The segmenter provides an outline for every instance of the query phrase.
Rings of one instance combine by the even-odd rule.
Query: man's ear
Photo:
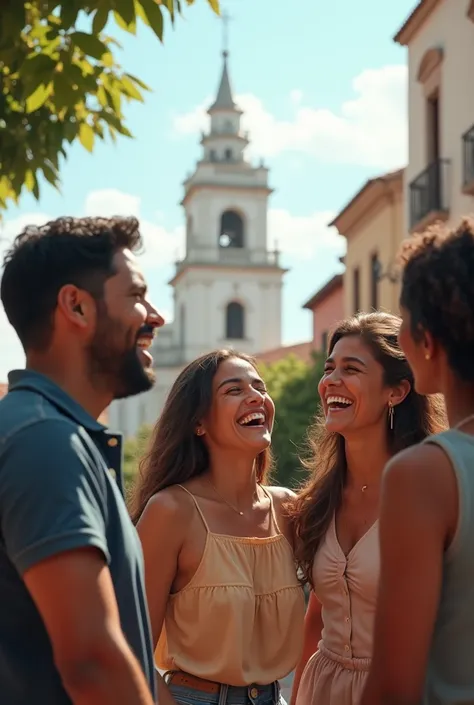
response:
[[[58,293],[57,303],[58,309],[62,316],[72,324],[81,328],[87,328],[95,320],[96,312],[92,297],[89,293],[71,284],[62,287]]]

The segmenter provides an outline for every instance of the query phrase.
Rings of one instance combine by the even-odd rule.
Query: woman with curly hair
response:
[[[421,394],[441,393],[445,400],[450,429],[400,454],[389,463],[383,480],[380,524],[381,546],[381,577],[375,628],[374,659],[362,705],[380,705],[384,703],[438,705],[474,705],[474,254],[474,220],[464,219],[455,230],[440,225],[406,241],[402,253],[404,267],[400,302],[403,320],[399,340],[413,371],[416,390]]]
[[[241,353],[223,350],[206,354],[188,365],[176,379],[155,429],[149,451],[141,465],[141,474],[135,494],[133,514],[144,549],[147,592],[157,667],[166,672],[165,681],[176,701],[185,705],[277,705],[281,699],[278,681],[294,670],[302,649],[304,597],[295,566],[291,534],[283,509],[292,492],[268,485],[274,405],[252,359]]]
[[[414,390],[412,373],[397,341],[401,320],[395,316],[381,311],[358,315],[339,324],[330,338],[329,351],[319,389],[322,406],[322,416],[310,433],[312,453],[307,465],[311,473],[308,483],[289,508],[291,521],[296,538],[296,555],[303,575],[312,588],[305,626],[304,653],[296,673],[293,700],[298,705],[359,705],[372,654],[372,635],[379,571],[379,494],[383,467],[394,454],[422,440],[443,426],[444,414],[440,400],[427,398]]]

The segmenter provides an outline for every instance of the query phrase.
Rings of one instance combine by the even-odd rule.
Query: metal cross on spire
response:
[[[222,26],[223,56],[227,57],[229,50],[229,24],[232,18],[231,17],[227,10],[224,10],[221,15]]]

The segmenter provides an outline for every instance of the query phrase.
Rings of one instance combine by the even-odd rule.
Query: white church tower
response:
[[[183,366],[203,353],[219,348],[232,348],[252,354],[281,346],[281,306],[283,270],[279,265],[278,252],[269,250],[267,240],[267,220],[268,198],[272,191],[268,183],[268,170],[262,163],[255,168],[244,156],[249,139],[241,129],[242,112],[234,102],[228,71],[228,52],[224,50],[222,74],[216,98],[209,109],[210,131],[201,137],[202,153],[194,171],[185,181],[182,203],[186,219],[186,249],[184,259],[176,263],[176,269],[170,284],[174,290],[174,320],[159,331],[152,350],[155,363],[157,382],[153,390],[138,397],[115,402],[110,408],[110,426],[128,436],[135,434],[143,423],[155,423],[171,385]]]

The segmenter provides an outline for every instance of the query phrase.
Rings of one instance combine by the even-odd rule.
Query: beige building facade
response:
[[[304,304],[303,308],[310,310],[312,312],[313,324],[313,350],[327,354],[329,337],[333,328],[344,316],[344,297],[343,274],[336,274],[323,286]]]
[[[336,217],[331,223],[347,241],[347,249],[344,261],[345,265],[344,280],[344,316],[349,316],[359,311],[369,311],[375,309],[382,309],[396,313],[398,309],[399,288],[396,261],[401,242],[407,236],[404,225],[403,170],[398,170],[369,180]]]
[[[455,222],[463,215],[474,213],[474,0],[421,0],[393,39],[408,50],[409,157],[405,175],[406,211],[406,229],[412,232],[421,230],[436,220]]]

